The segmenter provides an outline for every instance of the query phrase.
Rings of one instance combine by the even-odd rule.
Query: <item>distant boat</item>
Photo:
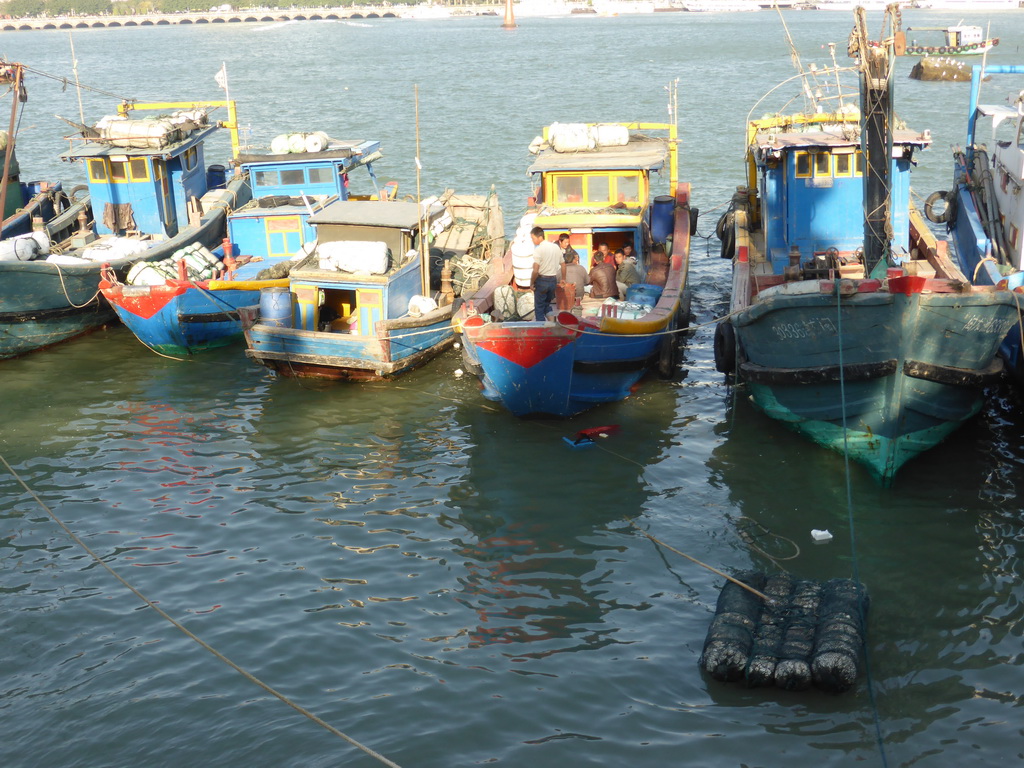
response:
[[[545,127],[543,137],[530,148],[538,154],[528,171],[539,180],[536,204],[522,219],[517,236],[504,260],[504,270],[467,299],[454,318],[462,332],[464,362],[482,381],[484,397],[500,402],[517,417],[539,414],[566,418],[595,406],[624,399],[643,376],[653,368],[670,377],[678,364],[679,335],[687,327],[689,311],[688,273],[690,237],[697,212],[690,207],[689,185],[677,183],[677,145],[675,124],[638,123],[560,124]],[[598,248],[603,242],[611,251],[629,245],[635,250],[640,282],[629,286],[621,299],[585,297],[577,303],[575,290],[563,296],[562,311],[534,318],[534,291],[521,287],[530,282],[534,247],[529,238],[532,228],[540,228],[548,241],[565,232],[586,269],[605,257]],[[651,184],[653,172],[667,173],[669,194],[656,196]]]
[[[940,55],[944,56],[980,55],[990,50],[999,43],[999,38],[986,38],[984,31],[980,26],[968,25],[953,25],[946,27],[919,27],[907,28],[907,33],[914,31],[930,31],[943,33],[943,44],[935,45],[927,45],[914,38],[906,41],[905,55],[918,56]]]
[[[953,193],[937,192],[928,197],[926,211],[934,222],[949,225],[960,267],[977,285],[997,285],[1019,290],[1024,284],[1024,204],[1018,191],[1024,186],[1024,126],[1019,109],[1021,78],[1011,94],[1012,104],[980,105],[978,101],[982,80],[1001,75],[1024,75],[1024,65],[974,65],[972,73],[965,146],[954,150]],[[1010,330],[1001,346],[1001,352],[1017,385],[1024,385],[1024,353],[1022,349],[1021,326],[1017,325]],[[991,131],[991,136],[979,136],[979,122],[984,118]],[[996,86],[994,81],[986,85],[990,92]]]
[[[316,231],[316,244],[309,256],[290,269],[288,287],[263,289],[259,306],[241,308],[249,357],[285,376],[347,380],[371,380],[393,377],[429,361],[453,344],[452,303],[460,284],[487,275],[492,237],[500,244],[503,227],[496,196],[461,196],[451,192],[420,202],[338,200],[308,218]],[[455,281],[441,268],[441,292],[433,292],[431,282],[431,244],[438,259],[457,264],[463,279]]]
[[[973,286],[947,255],[910,201],[909,176],[914,153],[930,144],[929,133],[893,129],[889,74],[894,54],[891,43],[869,44],[864,11],[859,8],[851,46],[860,59],[861,101],[866,107],[864,116],[851,104],[811,104],[806,112],[754,120],[748,125],[747,187],[734,198],[733,209],[719,223],[724,255],[733,259],[733,284],[729,317],[716,327],[715,357],[718,370],[735,375],[761,410],[821,444],[861,462],[886,486],[906,461],[941,441],[982,407],[984,386],[996,380],[1003,369],[995,350],[1017,318],[1016,296],[1007,289]],[[887,12],[888,40],[894,38],[892,16]]]
[[[236,208],[227,216],[227,238],[222,246],[205,252],[186,249],[159,263],[149,262],[129,274],[124,282],[108,272],[99,287],[122,321],[142,343],[157,353],[175,356],[192,354],[241,340],[243,332],[238,307],[259,303],[260,288],[287,284],[286,268],[269,277],[262,274],[278,265],[291,263],[305,243],[313,241],[313,228],[308,223],[309,217],[334,201],[358,198],[349,193],[350,174],[361,168],[368,170],[374,198],[394,198],[397,183],[378,187],[372,164],[381,157],[379,141],[334,141],[322,133],[279,135],[269,153],[240,153],[235,159],[238,176],[252,192],[252,199]]]

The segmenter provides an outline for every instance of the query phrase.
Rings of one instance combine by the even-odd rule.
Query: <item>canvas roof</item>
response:
[[[625,146],[601,147],[591,150],[568,153],[559,153],[550,148],[542,150],[528,169],[528,173],[544,173],[553,171],[620,170],[660,170],[666,163],[669,151],[668,142],[664,139],[637,134],[631,134],[629,143]]]
[[[412,229],[416,227],[420,217],[421,206],[415,202],[401,201],[336,201],[308,219],[311,224],[350,225]],[[433,217],[427,215],[428,220]]]

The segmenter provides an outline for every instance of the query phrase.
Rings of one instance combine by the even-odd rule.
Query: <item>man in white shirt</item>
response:
[[[535,320],[542,321],[546,319],[549,309],[555,301],[556,285],[563,259],[561,250],[555,242],[546,240],[544,230],[539,227],[534,227],[531,231],[531,239],[535,247],[533,256],[534,260],[533,274],[531,283],[534,291]]]

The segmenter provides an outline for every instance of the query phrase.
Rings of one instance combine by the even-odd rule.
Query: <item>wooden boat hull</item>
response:
[[[908,294],[896,290],[897,279],[884,291],[879,281],[861,281],[862,291],[837,300],[832,283],[798,283],[799,291],[763,291],[759,300],[731,318],[741,356],[737,375],[748,383],[752,401],[768,415],[786,423],[816,442],[861,462],[886,486],[905,462],[938,443],[981,409],[983,387],[1000,376],[1002,365],[995,352],[1007,329],[1016,322],[1016,305],[1007,291],[969,291],[961,293],[924,293],[928,280],[906,283]]]
[[[562,313],[553,321],[487,323],[464,314],[460,317],[467,367],[481,378],[484,397],[500,402],[517,417],[535,415],[570,417],[602,403],[617,402],[629,396],[643,376],[661,363],[667,370],[674,366],[680,328],[688,311],[685,298],[689,261],[690,222],[689,185],[680,184],[675,206],[672,251],[665,288],[651,314],[635,320],[601,317],[597,327],[581,322],[571,313]]]
[[[242,337],[242,329],[236,308],[258,302],[259,291],[219,291],[214,293],[187,281],[171,280],[160,286],[126,286],[121,281],[128,270],[123,266],[114,270],[115,274],[99,282],[100,291],[125,326],[146,346],[160,353],[178,356],[226,345]],[[141,261],[158,261],[189,245],[198,244],[214,249],[221,245],[225,234],[226,218],[231,209],[248,201],[252,195],[246,180],[235,178],[227,186],[230,202],[211,208],[202,218],[198,226],[185,229],[176,236],[143,253]]]
[[[96,286],[100,267],[84,269],[80,266],[58,265],[44,261],[0,261],[0,359],[13,357],[61,342],[100,327],[114,320],[114,315],[98,296]],[[62,188],[59,182],[35,194],[25,209],[3,222],[3,238],[31,232],[33,216],[44,217],[44,228],[51,242],[61,242],[71,235],[78,226],[79,214],[90,211],[89,195],[73,201],[59,202]]]
[[[103,295],[114,309],[120,319],[144,345],[159,353],[176,356],[188,355],[223,346],[242,339],[243,331],[237,308],[259,302],[259,292],[248,290],[228,290],[210,291],[201,286],[182,281],[170,281],[160,286],[128,286],[121,284],[103,283]]]
[[[451,322],[451,307],[436,310],[416,319],[411,317],[377,322],[374,336],[363,336],[347,333],[305,330],[272,325],[258,321],[258,307],[245,307],[241,309],[249,358],[285,376],[360,381],[387,379],[424,364],[451,346],[454,340]]]

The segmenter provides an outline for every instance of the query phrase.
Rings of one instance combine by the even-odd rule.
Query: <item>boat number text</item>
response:
[[[1010,319],[972,315],[968,317],[964,325],[965,331],[985,333],[991,333],[1002,335],[1006,334],[1017,322],[1016,318]]]
[[[829,335],[834,336],[837,332],[836,326],[830,319],[816,319],[799,322],[780,323],[774,326],[774,332],[780,340],[789,339],[806,339]]]

